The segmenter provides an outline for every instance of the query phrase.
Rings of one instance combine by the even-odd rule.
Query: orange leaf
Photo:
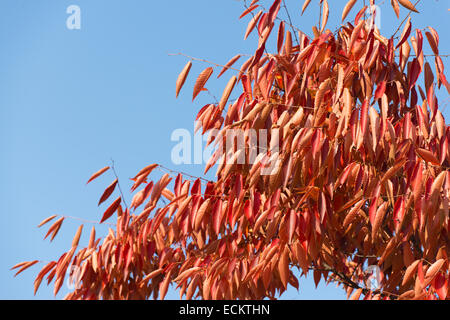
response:
[[[224,91],[218,107],[221,112],[224,108],[235,85],[237,81],[237,80],[236,76],[233,76],[229,81]]]
[[[240,15],[239,19],[243,18],[245,16],[251,12],[258,7],[259,7],[259,5],[255,5],[257,4],[253,5],[248,8]]]
[[[250,21],[247,27],[246,32],[244,38],[244,40],[247,39],[247,38],[251,32],[252,32],[256,25],[259,19],[263,13],[263,11],[259,11]]]
[[[404,7],[408,9],[417,13],[419,13],[412,3],[408,0],[398,0],[399,3]]]
[[[325,0],[323,2],[323,12],[322,16],[321,27],[320,32],[322,33],[325,29],[325,27],[327,23],[329,15],[329,7],[328,2],[329,1]]]
[[[95,241],[95,239],[96,233],[94,225],[91,230],[90,238],[88,246],[88,249],[92,249],[94,247]]]
[[[409,266],[407,268],[404,275],[402,283],[402,286],[406,285],[412,278],[417,269],[418,263],[419,265],[420,260],[416,260]]]
[[[168,287],[171,281],[171,278],[172,268],[166,275],[164,279],[161,283],[159,289],[160,299],[163,300],[167,293]]]
[[[400,13],[399,9],[400,11],[398,0],[391,0],[391,4],[394,10],[397,17],[398,19],[399,17],[399,13]]]
[[[352,296],[351,296],[350,300],[359,300],[362,292],[363,290],[364,289],[360,288],[359,289],[358,288]]]
[[[37,226],[40,227],[47,223],[56,217],[57,217],[57,215],[53,215],[45,219],[41,222],[39,222],[41,223]]]
[[[308,6],[310,4],[311,0],[305,0],[305,1],[302,7],[302,16],[304,12]]]
[[[35,261],[23,262],[18,264],[11,268],[11,270],[16,268],[21,267],[14,276],[14,277],[16,276],[28,268],[34,265],[40,261],[37,260],[33,260]]]
[[[163,273],[164,269],[162,268],[158,269],[157,269],[151,272],[146,276],[142,279],[141,283],[144,283]]]
[[[192,101],[194,101],[194,100],[198,94],[202,91],[206,83],[209,79],[213,72],[213,68],[211,67],[209,67],[202,71],[198,77],[194,86],[193,92],[193,96]]]
[[[346,216],[343,222],[343,227],[345,228],[351,223],[352,223],[355,218],[359,213],[359,211],[363,205],[366,201],[364,198],[363,200],[361,200],[357,203],[355,205],[349,212]]]
[[[131,180],[135,181],[137,178],[144,174],[149,175],[157,166],[158,168],[158,164],[150,164],[139,171],[137,175],[133,178]]]
[[[37,276],[34,282],[34,295],[35,295],[42,281],[42,280],[46,273],[47,273],[57,264],[55,261],[51,261],[45,266],[44,266]]]
[[[50,241],[52,241],[56,235],[59,230],[64,219],[64,217],[62,217],[56,221],[49,229],[45,237],[43,238],[46,239],[50,234],[54,233],[53,234]]]
[[[192,65],[192,63],[190,60],[185,66],[179,75],[176,82],[176,97],[178,97],[180,91],[185,82]]]
[[[206,212],[209,206],[210,199],[209,198],[203,202],[200,207],[195,214],[194,229],[195,230],[199,230],[201,223]]]
[[[81,234],[82,233],[83,225],[80,225],[73,239],[72,246],[72,247],[76,247],[78,246]]]
[[[344,21],[350,11],[353,7],[357,0],[351,0],[349,1],[348,1],[343,10],[342,17],[342,21]]]
[[[384,202],[377,210],[375,216],[374,222],[372,228],[372,238],[374,241],[377,232],[379,229],[382,223],[386,212],[388,207],[388,202]]]
[[[218,78],[230,68],[236,61],[240,59],[241,55],[239,54],[229,60],[223,68],[217,77]]]
[[[430,281],[434,279],[434,278],[440,270],[445,262],[445,259],[439,259],[429,267],[425,275],[425,281],[429,283]]]
[[[442,171],[435,179],[432,184],[430,193],[433,195],[434,194],[439,194],[441,190],[445,180],[447,173],[446,171]]]
[[[279,274],[284,287],[287,288],[287,286],[289,275],[289,250],[286,246],[284,250],[281,254],[281,256],[278,265]]]
[[[105,172],[111,168],[108,166],[100,170],[93,174],[89,180],[88,180],[87,184],[89,183],[101,175]]]
[[[420,148],[416,148],[416,151],[417,153],[422,159],[435,165],[439,165],[439,161],[438,160],[434,155],[433,153],[425,149]]]

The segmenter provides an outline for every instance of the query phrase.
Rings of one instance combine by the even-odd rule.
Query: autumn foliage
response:
[[[321,0],[321,21],[309,36],[278,17],[284,1],[276,0],[267,10],[253,0],[240,17],[250,20],[244,37],[257,32],[258,40],[255,52],[237,69],[233,67],[242,55],[234,56],[229,63],[219,68],[220,75],[233,72],[219,102],[202,107],[196,118],[204,135],[218,128],[218,135],[210,135],[209,143],[216,143],[218,148],[206,166],[206,171],[218,163],[215,182],[168,172],[155,182],[149,179],[150,173],[161,166],[154,164],[141,170],[134,178],[132,204],[127,208],[121,196],[113,197],[118,181],[108,186],[99,203],[109,201],[101,221],[115,222],[106,237],[98,239],[93,226],[88,247],[79,246],[80,227],[68,252],[44,266],[34,282],[36,291],[43,280],[54,283],[55,293],[62,287],[69,266],[80,266],[79,286],[65,298],[70,299],[131,299],[164,298],[171,283],[180,290],[180,296],[189,299],[249,299],[276,298],[290,286],[299,287],[299,277],[312,276],[317,284],[321,281],[337,283],[354,299],[449,299],[449,264],[450,130],[440,110],[435,93],[440,88],[450,91],[439,52],[439,36],[432,26],[424,30],[413,29],[411,15],[416,9],[409,0],[391,0],[396,16],[407,15],[397,33],[385,38],[367,15],[362,1],[349,0],[342,14],[343,25],[333,31],[326,28],[333,1]],[[268,129],[269,146],[279,144],[277,153],[270,146],[252,163],[239,164],[219,160],[228,129]],[[381,287],[373,290],[365,285],[367,265],[377,265],[381,271]],[[198,77],[194,85],[193,100],[201,93],[217,66],[206,68]],[[188,61],[175,84],[177,97],[190,73],[192,61]],[[46,236],[54,238],[64,219],[52,216],[40,224],[53,222]],[[274,158],[280,162],[269,175],[261,175],[261,170]],[[267,42],[270,35],[277,37],[277,51],[270,54]],[[233,151],[247,157],[253,145],[247,142],[246,148]],[[22,271],[38,261],[31,261],[16,265]],[[110,168],[106,167],[95,174],[90,181],[98,177]],[[311,1],[307,0],[302,7],[305,14]],[[239,97],[229,103],[232,91]],[[273,129],[278,129],[279,135],[272,135]]]

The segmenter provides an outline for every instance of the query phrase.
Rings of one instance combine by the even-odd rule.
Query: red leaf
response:
[[[398,43],[396,47],[396,49],[400,47],[408,38],[411,32],[411,17],[409,17],[404,27],[402,34]]]
[[[410,91],[415,84],[420,74],[421,70],[420,64],[417,58],[416,58],[412,61],[410,69],[408,73],[409,89]]]
[[[107,187],[107,188],[104,192],[99,201],[98,206],[102,203],[108,199],[115,189],[116,186],[118,182],[118,179],[116,179],[111,185]]]
[[[368,99],[365,99],[361,107],[361,114],[360,123],[362,136],[363,136],[364,138],[367,127],[368,111],[369,103]]]
[[[246,218],[250,221],[252,221],[253,216],[253,212],[251,202],[250,200],[247,200],[244,205],[244,214]]]
[[[107,209],[104,213],[100,223],[102,223],[112,216],[114,213],[119,207],[122,200],[121,197],[118,197]]]
[[[289,243],[293,242],[292,241],[292,238],[296,228],[297,224],[297,215],[296,213],[292,208],[289,212],[289,218],[288,231],[288,235]]]
[[[377,100],[381,98],[384,94],[386,90],[386,81],[381,81],[378,85],[376,91],[375,90],[375,95],[374,99]]]
[[[442,273],[438,273],[434,279],[433,282],[433,286],[436,291],[436,292],[441,300],[445,300],[447,296],[448,288],[448,282],[444,274]]]

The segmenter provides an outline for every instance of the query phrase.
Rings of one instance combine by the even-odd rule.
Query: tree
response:
[[[205,171],[218,164],[215,182],[169,172],[156,181],[150,181],[149,174],[161,165],[152,164],[137,172],[131,191],[135,193],[129,207],[124,203],[122,194],[112,201],[104,213],[101,223],[115,216],[116,223],[105,238],[97,238],[93,226],[88,247],[79,247],[79,241],[83,226],[78,229],[70,249],[58,259],[45,265],[35,279],[35,292],[46,275],[48,283],[54,280],[55,294],[59,291],[70,266],[79,267],[78,285],[66,299],[131,299],[164,298],[170,284],[175,284],[184,298],[221,299],[274,299],[290,285],[298,288],[299,282],[293,271],[298,268],[302,277],[312,273],[315,281],[337,282],[354,299],[449,299],[449,264],[450,130],[439,108],[435,92],[442,86],[450,92],[439,50],[439,36],[433,28],[413,31],[411,17],[416,8],[409,0],[392,0],[391,4],[398,17],[406,9],[407,15],[393,35],[387,38],[380,34],[368,9],[374,9],[374,0],[366,8],[365,1],[349,0],[342,14],[343,24],[334,32],[326,28],[330,10],[327,0],[320,0],[321,18],[311,37],[277,16],[281,8],[287,9],[283,0],[275,0],[267,10],[257,0],[253,0],[240,17],[251,17],[245,36],[257,31],[259,41],[255,53],[238,69],[232,66],[241,56],[235,56],[223,67],[220,76],[229,69],[234,71],[218,103],[205,105],[197,115],[202,133],[209,135],[208,143],[217,145]],[[195,81],[193,99],[203,90],[214,69],[208,66]],[[38,226],[54,221],[45,236],[55,237],[65,218],[52,215]],[[177,97],[189,73],[193,61],[189,61],[179,76],[176,85]],[[368,286],[367,264],[379,272],[379,286]],[[277,26],[277,52],[269,53],[266,43]],[[433,54],[435,72],[425,58],[424,32]],[[101,196],[100,203],[107,201],[119,185],[117,178]],[[343,23],[358,2],[361,6],[354,20]],[[39,261],[29,261],[13,266],[21,272]],[[232,90],[240,91],[238,99],[229,103]],[[89,183],[111,168],[106,167],[93,175]],[[305,0],[302,11],[306,10],[312,0]]]

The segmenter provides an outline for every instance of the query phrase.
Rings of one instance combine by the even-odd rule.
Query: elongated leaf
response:
[[[399,5],[398,0],[391,0],[391,4],[397,17],[398,19],[400,14],[400,9]]]
[[[112,216],[114,213],[119,207],[122,200],[120,196],[107,208],[107,209],[104,213],[100,223],[102,223]]]
[[[178,97],[179,93],[185,82],[190,70],[192,66],[192,62],[190,60],[185,66],[179,75],[176,82],[176,97]]]
[[[98,206],[108,199],[110,196],[114,191],[118,183],[118,179],[116,179],[111,185],[107,187],[107,188],[102,195],[99,201]]]
[[[303,5],[302,8],[302,14],[301,12],[302,16],[304,12],[309,5],[311,1],[312,0],[305,0]]]
[[[289,251],[287,247],[286,246],[284,250],[281,254],[280,259],[278,265],[279,274],[284,287],[287,288],[287,286],[289,275]]]
[[[412,278],[415,273],[417,269],[418,263],[419,265],[420,260],[416,260],[409,266],[407,268],[404,275],[402,282],[402,286],[406,285]]]
[[[439,165],[439,161],[438,160],[434,154],[428,150],[421,148],[417,148],[416,151],[419,156],[425,161],[435,165]]]
[[[259,7],[259,5],[255,5],[257,4],[253,5],[247,8],[239,17],[239,19],[243,18],[245,16],[250,13],[254,10]]]
[[[250,34],[254,29],[261,16],[263,13],[263,11],[259,11],[250,21],[248,24],[244,37],[244,40],[247,39]]]
[[[229,68],[233,66],[235,62],[239,60],[241,56],[240,53],[229,60],[225,65],[217,77],[218,78],[226,72]]]
[[[105,172],[111,168],[108,166],[107,166],[93,174],[89,180],[88,179],[87,184],[89,183],[101,175]]]
[[[53,215],[49,217],[40,222],[38,226],[37,226],[38,228],[42,226],[52,220],[56,217],[57,217],[57,215]]]
[[[194,101],[197,96],[202,90],[209,79],[213,72],[213,68],[211,67],[209,67],[202,71],[198,77],[194,86],[193,92],[193,96],[192,101]]]
[[[411,17],[409,17],[403,29],[402,34],[400,37],[400,39],[396,46],[396,48],[400,47],[408,38],[411,32]]]
[[[18,264],[11,268],[11,270],[17,268],[21,267],[20,268],[16,273],[14,276],[15,277],[22,272],[32,266],[39,262],[38,260],[34,260],[34,261],[23,262],[19,264]]]
[[[224,109],[232,91],[237,81],[237,80],[236,76],[233,76],[229,81],[222,95],[222,97],[219,103],[219,110],[223,110]]]
[[[354,5],[357,1],[358,0],[349,0],[346,4],[343,10],[342,15],[342,21],[344,21],[348,14],[350,12]]]
[[[130,180],[135,180],[139,177],[145,174],[146,176],[150,174],[157,166],[158,168],[158,164],[151,164],[147,166],[139,171],[137,175],[133,178]]]
[[[77,247],[79,243],[80,238],[82,233],[83,227],[83,225],[80,225],[73,239],[72,243],[72,247]]]
[[[438,46],[436,40],[433,35],[430,32],[426,31],[425,34],[432,50],[435,55],[439,55],[439,51]]]
[[[323,2],[323,11],[322,16],[321,27],[320,32],[322,33],[325,29],[326,25],[328,21],[329,13],[329,7],[328,2],[329,1],[325,0]]]
[[[413,11],[417,13],[419,13],[412,3],[408,0],[398,0],[398,1],[401,5],[409,10]]]
[[[434,278],[442,267],[445,262],[445,259],[439,259],[430,266],[427,271],[425,275],[425,281],[429,282],[430,281]]]
[[[58,232],[60,228],[63,221],[64,221],[64,217],[62,217],[56,221],[49,229],[47,233],[44,238],[44,241],[51,233],[52,235],[50,242],[51,241],[52,241]]]

